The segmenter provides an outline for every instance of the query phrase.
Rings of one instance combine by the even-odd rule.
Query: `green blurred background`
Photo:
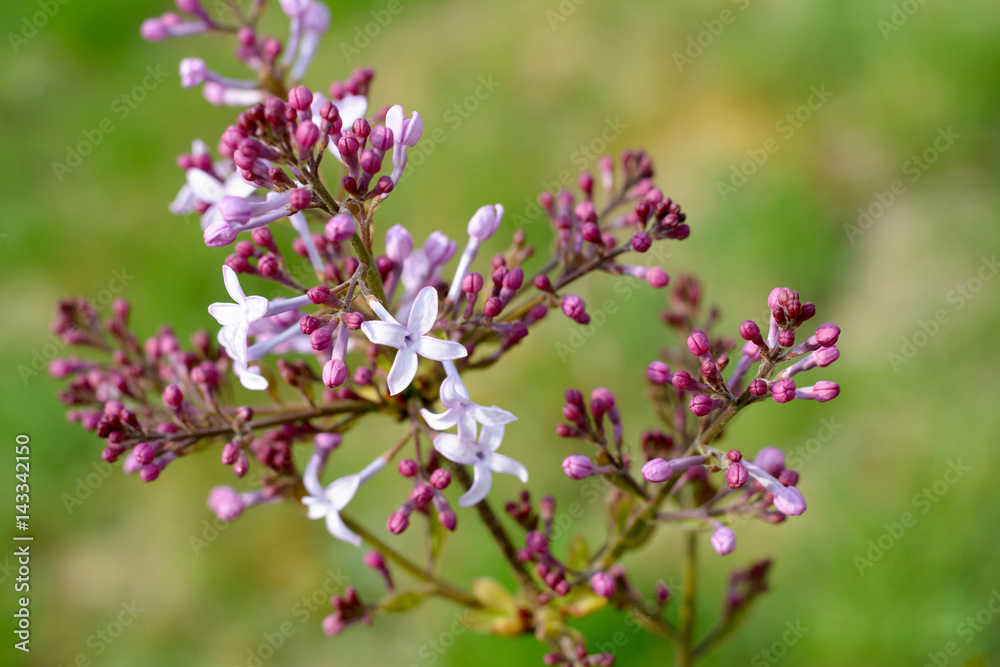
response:
[[[746,317],[760,318],[770,288],[787,284],[818,305],[818,321],[836,321],[843,329],[841,361],[813,377],[840,381],[844,392],[834,403],[765,404],[738,419],[727,442],[750,453],[771,444],[808,453],[799,464],[809,512],[780,526],[752,525],[738,529],[739,548],[726,559],[704,554],[700,630],[719,614],[727,571],[773,554],[773,592],[762,598],[747,624],[704,665],[924,665],[954,642],[955,656],[936,656],[939,665],[1000,657],[1000,619],[986,607],[1000,584],[1000,510],[991,466],[997,459],[997,283],[989,263],[1000,242],[1000,4],[969,0],[894,3],[857,0],[514,2],[410,2],[366,44],[356,36],[388,3],[333,3],[334,23],[308,81],[320,89],[360,64],[375,67],[374,105],[400,103],[423,114],[426,135],[440,127],[446,140],[418,145],[407,181],[382,209],[381,224],[404,223],[420,241],[436,227],[458,238],[476,206],[498,201],[522,217],[543,185],[581,167],[582,152],[611,122],[625,125],[606,150],[643,146],[656,158],[659,185],[686,209],[693,234],[663,264],[672,275],[695,270],[730,332]],[[147,45],[137,37],[140,20],[170,8],[163,2],[69,1],[45,19],[41,3],[16,0],[0,7],[6,43],[0,50],[4,159],[0,164],[0,293],[4,309],[0,416],[11,451],[15,433],[30,433],[32,446],[32,665],[250,665],[269,633],[289,633],[266,665],[540,664],[543,648],[533,640],[447,634],[458,610],[441,601],[330,640],[319,631],[323,613],[296,606],[339,570],[370,599],[381,589],[356,552],[290,505],[256,509],[217,535],[207,531],[206,491],[231,477],[213,454],[178,461],[153,485],[116,473],[105,479],[94,471],[101,444],[64,420],[55,382],[31,368],[52,355],[48,331],[56,299],[72,293],[100,300],[121,271],[136,330],[146,336],[168,321],[182,337],[212,323],[204,307],[224,296],[218,273],[225,252],[204,247],[198,228],[165,210],[183,180],[172,159],[199,136],[212,144],[237,111],[207,107],[197,91],[179,89],[177,62],[197,53],[224,73],[236,75],[228,42],[204,38]],[[577,326],[553,314],[502,367],[468,381],[484,403],[499,403],[522,417],[509,431],[504,452],[529,464],[533,490],[555,490],[565,504],[581,497],[557,464],[576,449],[552,435],[564,388],[606,386],[619,395],[631,439],[655,423],[644,401],[644,367],[672,337],[657,321],[666,293],[643,288],[564,362],[555,352]],[[604,611],[582,624],[596,648],[624,630],[618,665],[671,664],[673,651],[653,638],[632,634],[622,617]],[[487,571],[510,581],[470,512],[463,511],[445,566],[456,581]],[[638,585],[648,592],[656,579],[680,581],[678,534],[669,532],[628,562]],[[360,495],[354,511],[381,529],[400,489],[388,475]],[[114,126],[78,167],[58,178],[51,166],[108,117]],[[346,470],[372,457],[361,441],[391,442],[394,425],[373,424],[370,433],[349,437],[338,456]],[[142,83],[149,65],[170,74],[122,119],[114,100]],[[734,193],[719,188],[773,137],[772,153]],[[447,111],[475,93],[481,76],[500,83],[464,119]],[[612,280],[591,280],[580,289],[593,307],[615,294]],[[808,102],[814,86],[831,96],[796,126],[782,120]],[[108,644],[95,633],[115,630],[123,603],[142,609],[121,635]],[[4,549],[0,576],[9,628],[13,557]],[[601,526],[597,507],[575,526],[596,542]],[[542,252],[551,234],[539,218],[525,229]],[[498,508],[518,487],[502,478],[491,496]],[[858,563],[880,539],[885,552],[859,575]],[[286,30],[272,9],[264,25],[283,39]],[[793,645],[782,644],[787,622],[804,629]],[[908,511],[916,520],[901,532],[892,526]],[[452,646],[438,654],[423,644],[434,638]],[[11,474],[4,474],[2,498],[12,499]],[[954,464],[969,467],[959,479],[947,472]],[[210,542],[195,553],[192,534]],[[859,208],[874,214],[859,227]],[[414,534],[397,541],[417,549]]]

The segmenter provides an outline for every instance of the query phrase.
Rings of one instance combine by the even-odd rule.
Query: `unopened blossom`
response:
[[[733,552],[736,547],[736,537],[734,531],[728,527],[718,522],[715,522],[715,530],[710,540],[713,548],[720,555],[724,556]]]
[[[393,134],[394,139],[393,156],[393,170],[391,177],[394,184],[398,184],[407,161],[407,148],[414,147],[422,134],[423,122],[419,112],[413,111],[410,119],[406,119],[401,105],[393,105],[386,114],[385,125]]]
[[[520,462],[496,452],[502,442],[505,426],[483,426],[477,435],[475,423],[470,430],[467,421],[458,421],[458,434],[439,434],[434,440],[434,447],[444,457],[456,463],[474,466],[474,480],[472,486],[459,500],[459,505],[463,507],[473,506],[485,498],[491,488],[493,472],[509,474],[517,477],[525,484],[528,480],[528,472]]]
[[[303,475],[303,484],[309,494],[302,499],[302,503],[308,507],[308,515],[310,519],[325,518],[327,528],[332,536],[356,546],[361,546],[362,539],[347,527],[341,518],[340,513],[352,499],[362,484],[376,474],[385,464],[385,459],[380,456],[358,473],[339,478],[324,488],[320,483],[318,477],[318,469],[321,465],[314,456],[310,461]]]
[[[396,395],[409,386],[416,374],[419,356],[438,361],[449,361],[467,356],[468,352],[462,344],[428,335],[437,320],[438,312],[438,297],[435,288],[428,286],[419,292],[410,310],[406,327],[394,319],[377,299],[371,298],[368,303],[381,321],[365,321],[360,328],[372,343],[396,348],[398,351],[388,375],[387,380],[390,395]]]
[[[807,508],[805,500],[801,493],[795,488],[781,484],[776,478],[754,463],[743,461],[744,466],[749,474],[769,493],[774,497],[774,505],[782,513],[788,515],[801,515]]]
[[[447,297],[449,301],[456,302],[461,291],[464,276],[468,271],[478,252],[481,243],[491,237],[498,227],[504,214],[504,207],[500,204],[481,206],[472,217],[467,228],[469,239],[461,257]]]

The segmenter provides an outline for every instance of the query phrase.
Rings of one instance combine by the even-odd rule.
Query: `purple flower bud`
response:
[[[478,273],[469,273],[464,276],[462,280],[462,290],[466,293],[478,294],[478,292],[482,290],[484,281],[482,275]]]
[[[649,285],[655,288],[663,288],[669,284],[669,274],[658,267],[651,267],[646,274],[646,280]]]
[[[778,332],[777,343],[783,347],[790,347],[794,345],[795,339],[795,331],[786,329]]]
[[[364,555],[364,563],[370,568],[377,571],[381,571],[386,569],[386,564],[382,555],[377,551],[370,551]]]
[[[726,471],[726,478],[727,486],[732,489],[737,489],[743,487],[746,482],[747,482],[749,475],[745,467],[741,464],[737,462],[733,462]]]
[[[233,488],[229,486],[217,486],[212,489],[208,495],[207,504],[210,509],[215,513],[220,520],[227,522],[234,520],[244,511],[245,507],[244,503],[239,493]]]
[[[356,230],[356,226],[352,217],[348,214],[339,214],[334,216],[326,223],[325,230],[325,236],[330,242],[339,243],[349,240],[354,234]]]
[[[552,287],[550,279],[545,274],[539,274],[534,280],[534,286],[539,290],[543,292],[552,292]]]
[[[341,135],[337,142],[337,148],[341,155],[346,159],[352,158],[357,155],[361,147],[361,145],[357,138],[351,134]]]
[[[332,343],[332,334],[329,328],[324,327],[316,329],[310,333],[310,342],[313,350],[318,351],[328,350]]]
[[[790,469],[784,469],[778,476],[778,481],[783,485],[787,487],[792,487],[796,486],[799,480],[799,474],[797,471]]]
[[[712,411],[714,407],[712,398],[706,394],[697,394],[689,401],[689,409],[695,416],[702,417],[707,415]]]
[[[401,265],[404,260],[409,257],[413,249],[413,240],[409,232],[401,225],[397,224],[389,228],[386,233],[385,241],[386,255],[395,263]]]
[[[647,368],[647,378],[652,382],[656,384],[664,385],[670,380],[670,370],[668,365],[661,361],[654,361],[649,364]]]
[[[642,466],[641,471],[642,476],[648,481],[657,483],[667,481],[674,473],[671,463],[661,458],[654,458]]]
[[[736,538],[734,532],[729,528],[719,523],[710,540],[713,547],[718,554],[724,556],[734,552],[736,545]]]
[[[159,466],[154,463],[151,463],[140,467],[139,474],[141,481],[146,482],[151,482],[157,479],[161,471]]]
[[[415,476],[419,470],[419,466],[416,461],[409,459],[403,459],[398,465],[398,470],[401,475],[408,478]]]
[[[742,453],[736,449],[732,449],[727,452],[726,457],[729,461],[736,463],[742,460]]]
[[[434,498],[434,488],[427,484],[420,484],[415,487],[411,493],[411,498],[417,510],[421,510]]]
[[[183,403],[183,391],[176,385],[171,384],[164,389],[162,397],[163,402],[168,406],[172,408],[177,408]]]
[[[347,313],[341,312],[339,316],[340,321],[350,330],[359,330],[364,321],[364,317],[361,313],[355,312],[351,312]]]
[[[302,148],[309,149],[313,147],[318,141],[320,137],[320,130],[310,119],[300,122],[295,131],[295,139],[297,144]]]
[[[763,343],[763,341],[759,326],[752,320],[745,320],[740,326],[739,331],[740,335],[744,340],[752,342],[759,345]]]
[[[840,387],[837,383],[829,381],[820,381],[810,387],[796,389],[795,394],[796,398],[817,400],[819,402],[825,402],[836,398],[840,392]]]
[[[774,400],[779,403],[786,403],[792,400],[795,396],[796,386],[794,380],[790,379],[778,380],[771,385],[771,390]]]
[[[549,547],[547,538],[541,533],[537,531],[530,531],[526,537],[526,546],[532,551],[536,553],[543,554],[548,552]]]
[[[453,510],[449,507],[446,508],[438,512],[438,520],[448,531],[455,531],[457,524],[457,516]]]
[[[819,349],[812,353],[812,356],[818,367],[825,367],[831,364],[839,358],[840,354],[839,350],[835,345],[831,345]]]
[[[370,144],[376,149],[385,152],[392,148],[394,139],[392,130],[383,125],[379,125],[372,129],[369,139]]]
[[[447,470],[440,468],[431,473],[430,482],[437,490],[444,490],[451,484],[451,473]]]
[[[390,516],[387,523],[387,527],[390,532],[396,535],[400,534],[405,531],[409,524],[409,517],[404,511],[397,511]]]
[[[233,465],[237,459],[240,448],[238,444],[234,442],[229,442],[224,445],[221,454],[221,462],[225,465]]]
[[[638,232],[631,238],[631,246],[634,251],[642,253],[648,251],[652,244],[652,240],[650,236],[644,232]]]
[[[597,244],[603,244],[603,241],[600,228],[593,222],[586,222],[581,229],[581,234],[584,240],[590,243]]]
[[[807,507],[804,497],[795,487],[787,487],[782,491],[774,496],[774,505],[782,514],[794,516],[802,515]]]
[[[309,109],[313,100],[313,95],[310,89],[303,85],[294,87],[289,93],[288,101],[291,106],[297,110],[304,111]]]
[[[502,283],[503,288],[512,291],[516,291],[522,286],[524,277],[524,270],[520,267],[516,267],[504,276]]]
[[[825,347],[829,347],[835,345],[839,339],[840,329],[836,324],[830,323],[826,323],[819,326],[816,332],[815,337],[820,346]]]
[[[325,385],[330,388],[336,388],[342,385],[346,379],[348,372],[347,364],[342,359],[332,359],[324,364],[322,375],[322,379]]]
[[[674,373],[671,379],[671,382],[675,388],[682,390],[686,389],[691,383],[691,376],[687,371],[681,370]]]
[[[133,450],[133,455],[138,463],[145,465],[152,463],[157,453],[157,448],[147,443],[138,443]]]
[[[768,392],[768,386],[766,381],[761,379],[755,379],[750,383],[749,388],[751,395],[758,397],[765,396]]]
[[[474,238],[480,241],[484,241],[492,236],[501,222],[504,211],[504,207],[498,203],[494,205],[486,205],[479,208],[470,220],[467,231],[470,237]]]
[[[594,468],[592,460],[588,457],[583,455],[575,454],[567,457],[562,463],[562,468],[564,472],[569,478],[577,480],[584,479],[590,476]]]
[[[586,305],[583,299],[576,295],[571,294],[563,296],[561,303],[561,308],[565,315],[571,319],[579,322],[582,317],[586,314],[585,311]]]
[[[616,588],[616,581],[613,576],[605,572],[597,572],[592,577],[590,581],[591,587],[596,594],[605,598],[610,598],[614,595]]]
[[[695,355],[700,357],[709,353],[710,349],[710,345],[707,337],[702,330],[695,328],[687,339],[687,346],[690,352]]]
[[[754,464],[756,465],[772,476],[777,476],[784,469],[785,463],[785,454],[780,448],[769,446],[760,450],[754,458]]]
[[[484,315],[488,318],[495,318],[502,312],[503,304],[501,300],[497,297],[489,297],[484,304]]]

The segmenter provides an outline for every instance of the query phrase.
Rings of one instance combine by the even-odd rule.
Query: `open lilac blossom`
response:
[[[234,359],[238,361],[245,367],[249,361],[247,341],[247,337],[250,326],[255,321],[294,309],[310,303],[308,296],[297,297],[273,302],[269,302],[266,298],[258,296],[246,296],[241,286],[236,272],[226,264],[222,268],[226,288],[234,303],[217,302],[210,305],[208,311],[222,326],[219,335],[219,340]]]
[[[436,414],[426,409],[421,409],[421,414],[428,425],[435,430],[442,431],[452,428],[462,420],[468,420],[467,428],[474,428],[475,422],[484,426],[502,426],[518,419],[513,414],[496,406],[485,407],[471,401],[468,391],[457,372],[451,373],[455,365],[451,362],[445,360],[444,364],[449,374],[442,383],[440,391],[440,401],[447,409],[442,413]]]
[[[331,535],[360,548],[362,539],[345,525],[339,514],[354,497],[361,485],[385,466],[385,459],[380,456],[358,473],[339,478],[324,488],[320,483],[318,477],[318,464],[309,463],[303,475],[303,483],[308,493],[301,502],[308,507],[308,515],[310,519],[324,518],[328,529]]]
[[[201,225],[204,230],[219,219],[217,204],[227,197],[246,198],[257,189],[255,185],[248,183],[238,174],[227,166],[223,168],[230,171],[222,182],[213,173],[223,170],[215,166],[211,174],[199,167],[191,167],[185,171],[186,182],[168,208],[172,213],[181,215],[198,211],[200,202],[204,208],[201,218]],[[196,140],[193,145],[192,156],[207,156],[207,148],[204,143]]]
[[[330,26],[331,17],[329,8],[322,2],[314,0],[302,16],[298,49],[289,76],[292,80],[297,81],[302,79],[316,55],[320,40]]]
[[[474,466],[474,481],[469,490],[459,498],[459,506],[469,507],[478,503],[488,495],[492,482],[492,472],[509,474],[517,477],[525,484],[528,480],[528,472],[520,462],[496,452],[502,442],[505,427],[501,425],[497,426],[484,426],[479,431],[478,440],[475,423],[470,429],[467,421],[458,421],[458,434],[439,434],[434,440],[434,447],[442,456],[455,463]]]
[[[362,331],[373,344],[395,347],[398,351],[388,375],[387,381],[390,395],[396,395],[409,386],[416,374],[418,363],[417,355],[437,361],[449,361],[467,356],[468,352],[462,344],[428,335],[438,317],[438,297],[435,288],[428,286],[419,292],[410,310],[406,327],[395,320],[376,299],[370,299],[369,304],[381,321],[366,321],[361,326]]]

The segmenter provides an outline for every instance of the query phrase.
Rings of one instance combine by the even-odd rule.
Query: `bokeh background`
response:
[[[335,21],[309,79],[317,89],[363,64],[377,68],[373,102],[420,110],[429,133],[443,127],[444,142],[422,142],[411,158],[412,174],[381,212],[382,224],[403,223],[420,239],[437,227],[458,238],[474,208],[496,200],[527,220],[530,202],[545,185],[594,162],[580,150],[618,124],[607,152],[643,146],[656,158],[658,182],[687,212],[693,233],[663,264],[672,275],[695,271],[730,332],[746,317],[760,318],[770,288],[790,285],[843,328],[840,362],[814,376],[840,381],[844,392],[832,403],[763,404],[734,422],[727,442],[749,453],[769,444],[796,450],[809,512],[782,525],[743,526],[734,555],[704,557],[699,628],[706,630],[720,610],[728,570],[774,555],[773,587],[738,633],[704,665],[978,665],[1000,656],[1000,618],[987,607],[1000,588],[1000,507],[996,493],[998,289],[995,260],[1000,234],[1000,4],[978,1],[777,0],[404,2],[386,26],[367,25],[388,3],[331,3]],[[15,433],[30,433],[32,448],[32,653],[11,660],[33,665],[254,665],[269,634],[287,635],[266,665],[540,664],[543,649],[536,641],[449,634],[458,610],[440,601],[330,640],[318,625],[328,606],[312,612],[299,601],[341,576],[374,598],[380,586],[359,555],[291,505],[257,509],[219,533],[207,528],[206,491],[231,477],[213,454],[181,460],[153,484],[95,470],[100,442],[64,421],[56,382],[35,370],[55,353],[47,330],[58,298],[75,293],[106,302],[112,290],[133,301],[133,325],[143,336],[170,322],[181,337],[213,324],[204,308],[224,295],[218,272],[224,253],[204,247],[197,227],[165,210],[183,179],[172,159],[199,136],[213,144],[236,110],[207,107],[197,91],[179,89],[178,60],[197,53],[224,73],[239,75],[222,40],[194,39],[147,45],[137,35],[142,18],[168,10],[168,1],[19,1],[2,3],[0,201],[0,296],[3,306],[0,402],[5,471],[11,471]],[[553,435],[564,388],[608,386],[625,408],[629,438],[655,423],[644,401],[644,367],[673,336],[657,321],[666,293],[644,288],[623,302],[609,280],[592,280],[580,292],[593,304],[617,298],[621,310],[564,360],[556,352],[577,326],[554,314],[505,365],[469,382],[486,403],[500,403],[522,417],[509,431],[505,452],[528,463],[535,492],[553,491],[567,504],[581,496],[557,465],[573,448]],[[673,652],[606,611],[582,623],[596,647],[625,631],[618,665],[671,664]],[[470,513],[463,512],[445,569],[457,581],[485,571],[510,581]],[[656,580],[680,581],[678,537],[670,532],[628,562],[638,585],[648,591]],[[366,488],[355,511],[380,530],[399,490],[389,477]],[[393,424],[375,424],[338,453],[346,468],[370,459],[372,444],[393,440]],[[53,165],[107,118],[114,127],[70,173],[56,174]],[[124,118],[120,98],[142,83],[149,66],[167,73]],[[0,552],[6,624],[14,595],[11,549]],[[741,183],[733,174],[771,139],[778,148]],[[541,252],[551,235],[540,217],[524,227]],[[597,543],[601,517],[597,509],[574,525]],[[124,605],[133,607],[134,621],[108,643],[98,632],[114,633]],[[518,486],[504,478],[491,495],[498,507]],[[286,30],[273,9],[264,26],[280,37]],[[4,473],[2,496],[13,506],[12,473]],[[499,83],[492,91],[475,98],[481,76]],[[801,628],[793,643],[782,638],[788,623]],[[894,527],[908,511],[911,526]]]

